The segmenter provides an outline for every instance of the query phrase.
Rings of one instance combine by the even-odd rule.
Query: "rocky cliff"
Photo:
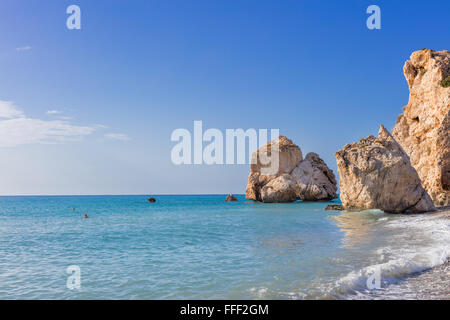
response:
[[[392,134],[409,156],[411,163],[418,173],[423,185],[437,206],[445,206],[450,205],[450,51],[433,51],[426,48],[413,53],[404,66],[404,74],[408,83],[410,92],[408,105],[403,108],[404,112],[398,118]]]

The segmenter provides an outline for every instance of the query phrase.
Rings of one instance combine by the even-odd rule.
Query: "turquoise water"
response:
[[[100,196],[0,197],[0,299],[277,299],[344,298],[373,294],[365,286],[369,272],[367,268],[379,265],[387,267],[381,273],[382,287],[377,294],[413,274],[444,263],[448,255],[448,246],[440,246],[444,238],[448,243],[449,220],[439,218],[394,216],[375,211],[349,213],[323,210],[328,203],[261,204],[245,200],[243,196],[238,196],[239,202],[224,202],[225,195],[206,195],[202,196],[156,196],[158,202],[150,204],[145,196]],[[80,266],[81,274],[81,288],[69,290],[65,284],[69,275],[65,270],[72,265]],[[435,235],[422,228],[429,225],[434,231]],[[404,218],[411,225],[400,223]],[[89,219],[83,219],[83,214],[89,214]],[[413,219],[427,219],[426,223]]]

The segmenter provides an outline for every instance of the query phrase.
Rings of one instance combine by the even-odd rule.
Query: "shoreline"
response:
[[[377,300],[417,299],[426,300],[450,300],[448,293],[450,290],[450,258],[448,254],[448,249],[441,247],[439,248],[429,247],[427,251],[419,250],[415,250],[413,255],[408,257],[413,259],[407,261],[405,267],[408,269],[417,264],[416,268],[422,266],[422,270],[413,271],[405,276],[405,277],[391,283],[380,291],[376,290],[365,294],[357,295],[348,297],[348,299]],[[406,214],[402,216],[403,222],[408,223],[409,220],[415,224],[425,225],[430,222],[437,221],[433,228],[428,229],[424,226],[423,230],[430,231],[429,236],[442,232],[439,222],[444,229],[445,235],[449,232],[448,228],[450,225],[450,206],[435,208],[438,210],[432,212],[412,214]],[[415,260],[418,256],[435,265],[427,268],[426,265],[422,265],[421,260]],[[443,239],[441,238],[435,239],[436,243],[445,244],[448,236]],[[439,258],[435,254],[443,250],[441,254],[447,256]],[[410,231],[420,232],[421,227],[417,229],[407,229]],[[445,259],[443,263],[439,263],[440,259]],[[416,222],[412,219],[420,219]],[[448,224],[445,220],[449,220]],[[442,223],[443,219],[446,222]]]

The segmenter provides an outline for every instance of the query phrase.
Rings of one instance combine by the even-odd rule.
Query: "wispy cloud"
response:
[[[4,101],[0,100],[0,119],[3,118],[9,118],[7,119],[14,118],[22,117],[24,116],[23,112],[16,107],[15,107],[13,102],[9,101]]]
[[[20,47],[18,47],[17,46],[16,51],[28,51],[32,49],[32,47],[30,46],[24,46]]]
[[[63,112],[59,110],[48,110],[46,113],[50,115],[62,114],[61,113]]]
[[[109,133],[104,135],[105,138],[113,140],[128,141],[130,140],[130,137],[128,135],[121,133]]]
[[[88,135],[92,134],[97,128],[93,126],[80,126],[72,124],[68,121],[62,120],[55,120],[49,121],[38,119],[29,118],[19,109],[15,106],[13,102],[0,100],[0,147],[12,147],[25,144],[36,143],[47,144],[68,142],[73,141],[77,141]]]

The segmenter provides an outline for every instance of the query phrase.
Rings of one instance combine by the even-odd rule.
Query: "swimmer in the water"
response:
[[[85,219],[89,217],[88,216],[86,213],[84,216]]]

